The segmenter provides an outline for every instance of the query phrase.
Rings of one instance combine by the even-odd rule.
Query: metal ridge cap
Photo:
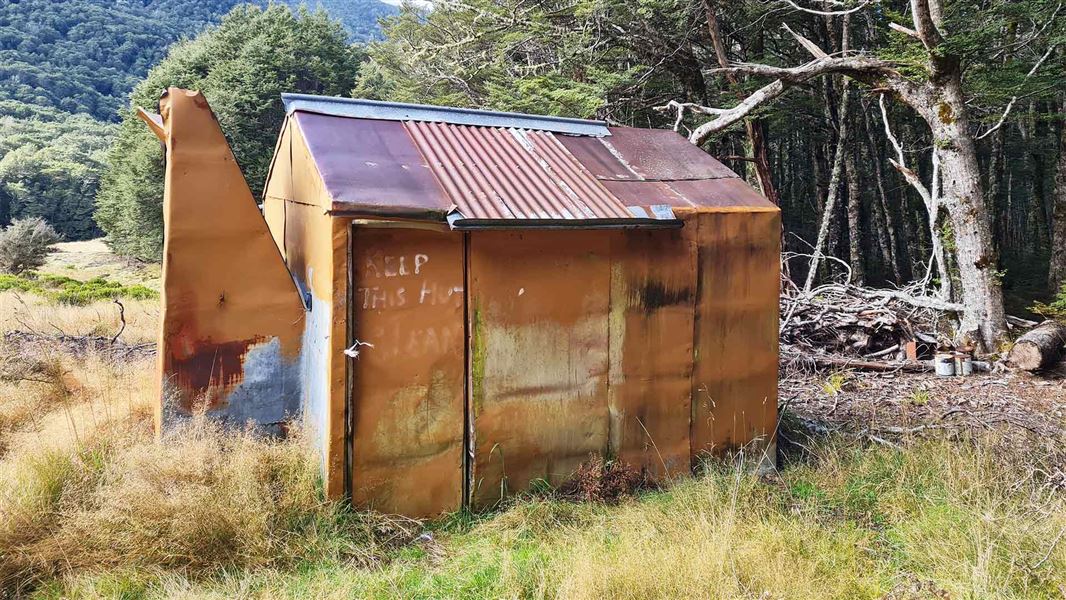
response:
[[[439,122],[462,125],[529,129],[587,136],[606,137],[611,135],[606,123],[602,121],[553,116],[426,105],[290,93],[283,93],[282,98],[286,114],[298,111],[343,117],[385,120]]]

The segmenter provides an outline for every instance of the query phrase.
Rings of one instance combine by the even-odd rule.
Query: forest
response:
[[[674,128],[745,176],[783,209],[786,270],[808,289],[810,265],[819,279],[848,270],[852,283],[899,287],[917,281],[936,298],[958,301],[963,333],[991,349],[1005,338],[1004,301],[1015,313],[1059,289],[1066,269],[1066,167],[1062,164],[1066,19],[1058,0],[959,2],[812,2],[624,1],[602,0],[577,4],[504,2],[444,3],[428,14],[405,13],[387,22],[384,40],[372,43],[355,94],[361,96],[596,117],[616,123]]]
[[[20,217],[42,216],[68,239],[88,239],[103,234],[91,216],[106,157],[123,114],[129,110],[130,91],[165,56],[171,44],[194,37],[241,3],[234,0],[138,0],[126,3],[97,0],[13,0],[0,4],[0,226]],[[295,7],[306,4],[328,10],[342,24],[348,41],[365,41],[378,34],[377,18],[397,12],[395,8],[375,0],[290,3]]]
[[[476,0],[407,7],[382,20],[380,37],[368,41],[362,28],[329,24],[331,18],[362,22],[394,11],[332,2],[327,13],[292,13],[284,6],[235,10],[199,36],[166,45],[229,9],[233,3],[197,4],[188,11],[176,0],[123,5],[131,14],[107,21],[102,4],[76,0],[83,10],[59,11],[58,4],[24,1],[0,18],[5,69],[3,126],[13,132],[0,145],[0,220],[30,213],[49,217],[65,235],[77,238],[105,233],[115,251],[144,260],[157,260],[161,245],[162,160],[128,106],[152,106],[159,90],[170,84],[200,88],[211,97],[253,189],[261,187],[280,114],[279,92],[295,91],[594,118],[614,124],[673,128],[741,174],[783,209],[785,270],[802,287],[847,275],[853,284],[898,289],[960,314],[959,333],[990,351],[1005,339],[1007,313],[1029,315],[1032,309],[1057,310],[1056,295],[1066,278],[1066,174],[1063,125],[1066,22],[1059,0],[914,1],[756,0],[727,4],[714,0],[590,0],[528,3],[521,0]],[[43,140],[88,137],[101,139],[59,152]],[[104,22],[123,52],[95,36]],[[59,117],[83,113],[115,125]],[[85,219],[95,202],[95,223]]]

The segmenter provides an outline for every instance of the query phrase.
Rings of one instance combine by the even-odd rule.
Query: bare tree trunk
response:
[[[1007,335],[1002,290],[997,269],[998,264],[981,186],[980,173],[974,141],[969,129],[969,120],[957,68],[940,84],[934,104],[921,111],[932,129],[934,153],[939,157],[943,190],[942,204],[950,217],[954,233],[961,288],[961,300],[964,308],[959,333],[961,338],[971,338],[989,351],[996,351]]]
[[[773,183],[767,149],[768,144],[765,138],[765,129],[760,119],[750,118],[744,121],[746,132],[751,148],[757,180],[762,194],[776,206],[780,201],[779,195]],[[711,38],[718,64],[722,68],[728,67],[729,63],[716,14],[715,0],[703,0],[709,34]],[[733,88],[737,89],[738,81],[735,75],[731,73],[726,73],[725,77]],[[738,89],[737,98],[743,100],[743,95]]]
[[[877,193],[877,197],[874,204],[877,214],[875,218],[883,223],[883,228],[878,229],[879,243],[883,246],[886,265],[891,271],[894,281],[900,283],[904,281],[899,258],[899,249],[894,214],[887,197],[881,164],[883,159],[875,140],[869,118],[869,106],[864,104],[863,121],[870,160],[873,167]],[[887,240],[883,238],[887,233]]]
[[[943,207],[951,219],[959,274],[962,311],[958,338],[995,351],[1006,338],[1006,322],[997,264],[997,258],[987,214],[973,136],[971,132],[962,87],[962,69],[960,59],[944,41],[941,0],[909,0],[914,29],[892,22],[889,27],[919,40],[926,49],[928,77],[905,78],[893,64],[867,55],[850,55],[847,51],[847,12],[844,16],[840,56],[831,56],[808,39],[785,27],[815,59],[792,69],[753,63],[735,64],[714,72],[773,77],[774,81],[752,92],[732,108],[724,109],[671,102],[658,110],[676,110],[679,124],[686,110],[715,117],[692,130],[689,140],[700,145],[711,136],[748,117],[759,106],[776,99],[792,87],[831,72],[856,79],[881,92],[883,100],[886,89],[919,113],[929,126],[933,137],[934,177],[928,190],[917,173],[903,167],[904,152],[897,147],[897,168],[926,201],[931,229],[935,230],[939,208]],[[840,178],[835,164],[836,181],[832,181],[805,289],[811,289],[825,240]],[[946,261],[938,260],[942,275],[942,290],[946,292],[951,280],[946,275]],[[841,129],[846,131],[846,119],[841,116]]]
[[[843,94],[841,95],[840,108],[838,112],[839,126],[839,132],[826,199],[823,210],[818,234],[812,255],[812,259],[803,290],[809,291],[812,287],[817,274],[820,262],[823,256],[823,249],[826,245],[833,216],[836,211],[836,206],[847,143],[847,119],[850,98],[849,85],[845,82]]]
[[[1049,287],[1052,293],[1058,292],[1066,281],[1066,124],[1060,124],[1058,135],[1058,157],[1055,178],[1050,253],[1049,280]],[[1063,95],[1060,106],[1060,116],[1066,116],[1066,95]]]
[[[853,275],[852,279],[855,284],[861,286],[865,285],[866,278],[861,236],[861,198],[859,176],[857,170],[854,149],[847,149],[845,157],[845,169],[847,180],[848,199],[847,208],[849,263],[852,269]]]

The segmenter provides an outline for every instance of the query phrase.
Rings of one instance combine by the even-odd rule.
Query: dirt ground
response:
[[[1007,370],[964,377],[939,377],[931,373],[883,373],[854,370],[813,370],[796,362],[783,362],[780,371],[780,398],[783,420],[793,419],[802,431],[820,434],[840,434],[862,438],[875,443],[894,445],[909,437],[962,436],[984,431],[1002,434],[1003,441],[1016,448],[1029,449],[1058,472],[1051,474],[1062,486],[1066,486],[1066,366],[1057,372],[1036,374]],[[788,436],[787,426],[781,435]]]

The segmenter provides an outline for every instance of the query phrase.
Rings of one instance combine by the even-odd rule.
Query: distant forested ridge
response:
[[[206,25],[214,22],[242,2],[235,0],[6,0],[0,4],[0,99],[53,108],[70,113],[87,113],[101,120],[116,122],[132,88],[165,55],[168,46],[182,37],[192,38]],[[377,17],[393,14],[396,9],[376,0],[304,2],[293,0],[287,3],[295,7],[305,4],[312,8],[320,6],[345,25],[353,41],[365,41],[377,33]],[[265,6],[267,2],[260,0],[252,3]]]
[[[172,43],[191,38],[245,1],[229,0],[3,0],[0,4],[0,227],[17,217],[42,216],[68,239],[84,239],[102,233],[92,218],[95,199],[109,148],[136,84],[165,57]],[[377,18],[396,13],[398,9],[375,0],[293,0],[277,4],[322,8],[342,24],[350,42],[363,42],[378,34]],[[256,0],[250,3],[265,8],[267,0]]]

